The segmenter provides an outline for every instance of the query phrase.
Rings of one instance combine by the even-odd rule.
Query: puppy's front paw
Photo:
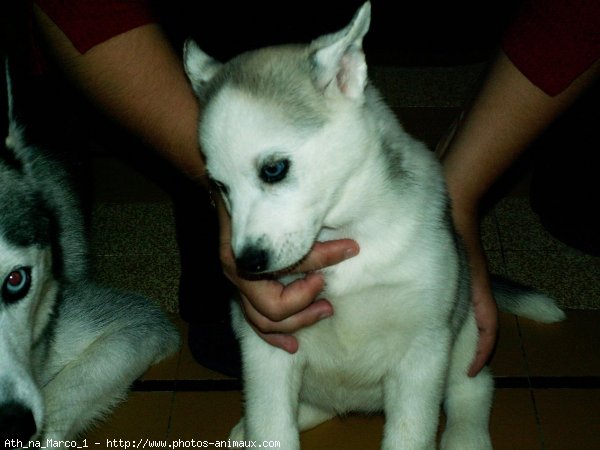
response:
[[[230,441],[244,441],[245,439],[245,430],[243,417],[233,428],[230,433],[229,438]]]
[[[441,445],[441,450],[492,450],[492,446],[489,434],[483,430],[473,429],[460,429],[457,427],[446,429],[443,435]]]

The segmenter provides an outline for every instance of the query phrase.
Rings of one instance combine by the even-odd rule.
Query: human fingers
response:
[[[340,239],[323,242],[316,242],[309,253],[302,261],[292,272],[297,273],[303,273],[321,269],[325,267],[333,265],[355,256],[359,253],[359,246],[356,241],[349,239]]]
[[[476,354],[474,359],[472,362],[468,372],[468,377],[474,377],[481,371],[488,361],[494,349],[496,341],[496,332],[489,329],[480,329]]]
[[[471,377],[476,376],[486,364],[489,360],[494,350],[496,344],[498,332],[498,314],[496,305],[490,290],[483,295],[478,295],[474,302],[475,314],[479,332],[476,354],[467,374]]]
[[[259,314],[274,322],[280,322],[291,316],[300,312],[311,305],[324,287],[324,281],[322,275],[317,273],[311,273],[285,286],[276,280],[257,280],[251,281],[235,276],[235,282],[243,297]]]
[[[278,321],[272,320],[260,313],[248,299],[242,296],[241,302],[247,321],[254,327],[256,331],[265,335],[280,334],[290,334],[315,323],[332,315],[333,309],[330,303],[324,299],[320,299],[313,302],[310,305],[298,312],[288,316],[283,319]],[[263,336],[268,342],[269,340]]]

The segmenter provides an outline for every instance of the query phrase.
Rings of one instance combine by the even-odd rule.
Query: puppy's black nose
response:
[[[256,247],[249,247],[244,249],[236,261],[237,268],[242,272],[251,273],[259,273],[265,271],[268,265],[268,253],[263,249]]]
[[[29,441],[35,434],[37,430],[34,418],[31,410],[16,402],[11,402],[0,405],[0,442],[9,443],[14,443],[16,447],[6,447],[9,448],[18,448],[27,445]]]

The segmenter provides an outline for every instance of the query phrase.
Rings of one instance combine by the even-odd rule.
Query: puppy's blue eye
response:
[[[31,267],[19,267],[21,268],[14,269],[5,279],[2,285],[1,291],[2,299],[7,303],[13,303],[25,297],[28,293],[31,286]]]
[[[280,181],[284,179],[288,172],[290,164],[289,160],[285,159],[281,159],[276,161],[264,164],[260,169],[260,177],[264,182],[269,183],[275,183]]]

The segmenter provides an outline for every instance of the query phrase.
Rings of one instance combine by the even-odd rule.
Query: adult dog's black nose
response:
[[[236,258],[236,264],[239,271],[247,273],[253,274],[262,272],[266,270],[268,265],[269,259],[267,251],[257,247],[247,247],[242,252],[238,258]]]
[[[19,448],[27,445],[29,441],[35,434],[37,430],[34,417],[31,410],[16,402],[11,402],[0,405],[0,442],[11,444],[6,448]]]

